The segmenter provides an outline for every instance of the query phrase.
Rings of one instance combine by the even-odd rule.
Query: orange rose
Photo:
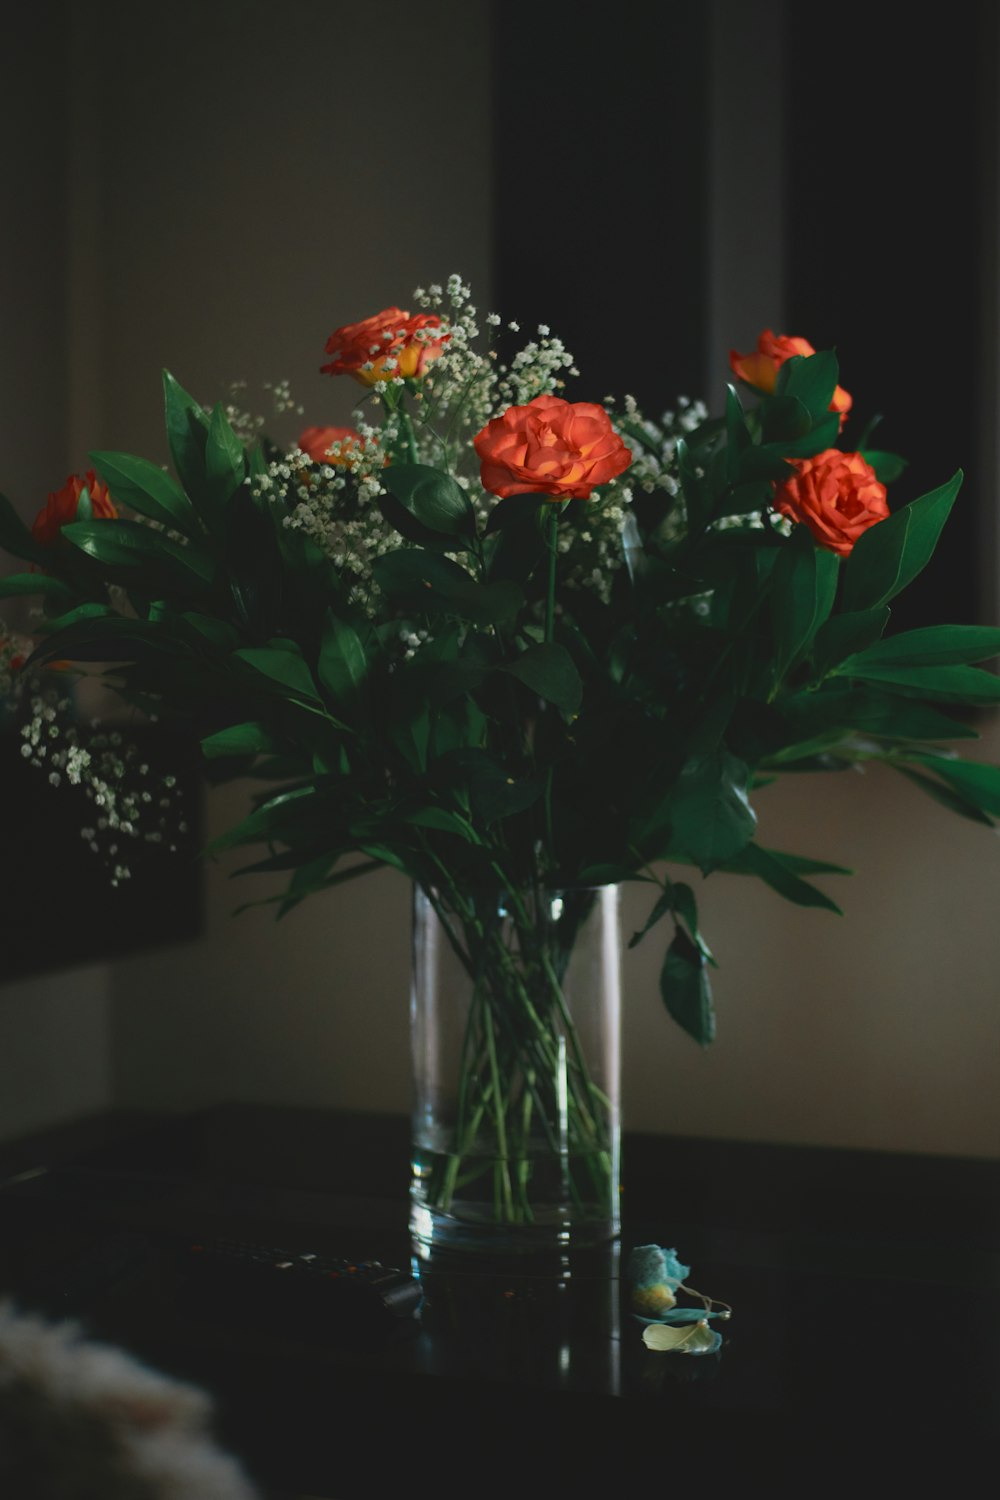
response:
[[[423,375],[429,362],[439,357],[450,334],[440,332],[443,325],[439,316],[431,314],[412,315],[393,306],[363,321],[336,329],[326,341],[325,351],[337,357],[320,369],[322,373],[339,374],[350,373],[363,384],[370,385],[393,376],[418,377]],[[395,360],[395,366],[386,369],[387,360]]]
[[[298,438],[298,446],[315,464],[325,464],[350,468],[356,463],[364,448],[364,441],[353,428],[338,426],[313,426],[305,429]],[[338,449],[337,455],[330,454],[330,449],[336,445]]]
[[[775,487],[774,508],[793,522],[806,524],[820,544],[841,556],[848,556],[862,532],[889,516],[885,487],[877,478],[873,469],[860,454],[829,449],[813,457],[794,461],[795,474]]]
[[[555,499],[589,498],[593,488],[621,474],[632,462],[632,453],[614,430],[605,409],[590,403],[571,403],[551,395],[540,395],[524,406],[513,406],[487,424],[473,441],[481,463],[481,478],[484,489],[501,498],[523,493],[539,493]]]
[[[773,393],[779,368],[792,356],[810,356],[816,353],[815,348],[804,338],[774,334],[769,328],[759,335],[756,351],[743,355],[734,350],[730,350],[730,365],[737,377],[755,389],[765,394]],[[829,410],[841,413],[841,427],[853,403],[850,394],[838,385],[835,389]]]
[[[92,470],[83,475],[70,475],[61,490],[49,494],[46,505],[37,515],[32,526],[32,534],[35,540],[45,547],[57,542],[62,527],[78,519],[114,519],[119,515],[106,487]],[[85,489],[89,496],[89,513],[78,514],[81,496]]]

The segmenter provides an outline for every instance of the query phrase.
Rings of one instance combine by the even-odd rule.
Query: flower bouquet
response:
[[[276,914],[386,864],[406,873],[416,887],[414,1230],[427,1243],[530,1245],[607,1237],[617,1229],[617,887],[626,880],[649,884],[652,904],[643,932],[667,924],[661,991],[667,1011],[699,1044],[712,1040],[711,957],[688,870],[760,879],[792,903],[837,909],[811,879],[838,867],[757,842],[752,792],[774,776],[881,762],[960,814],[988,825],[1000,811],[1000,769],[958,758],[947,743],[975,736],[962,711],[1000,700],[1000,680],[979,665],[1000,651],[1000,629],[964,625],[887,632],[892,600],[928,563],[962,477],[890,511],[886,496],[904,461],[846,433],[851,404],[833,353],[766,332],[751,354],[734,354],[724,416],[685,401],[654,422],[632,400],[572,401],[561,393],[577,372],[565,347],[544,327],[511,355],[517,325],[478,315],[456,276],[414,296],[415,313],[394,307],[330,335],[323,372],[366,388],[355,428],[309,427],[286,449],[230,404],[207,409],[165,373],[166,421],[173,473],[140,457],[99,451],[27,528],[4,502],[0,543],[31,566],[0,585],[40,600],[33,654],[8,641],[7,672],[27,707],[24,754],[50,774],[75,780],[96,804],[92,840],[124,874],[124,847],[164,798],[130,789],[127,744],[94,749],[80,725],[62,726],[45,668],[100,669],[127,705],[196,734],[214,778],[249,778],[252,809],[212,847],[262,846],[245,870],[286,876]]]

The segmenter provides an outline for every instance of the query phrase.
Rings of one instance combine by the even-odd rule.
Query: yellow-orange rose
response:
[[[559,500],[589,497],[594,487],[607,482],[629,467],[633,458],[602,407],[586,402],[571,403],[551,395],[540,395],[524,406],[513,406],[487,424],[473,441],[480,460],[483,489],[502,498],[521,493],[537,493]]]
[[[58,538],[62,527],[78,519],[78,508],[82,491],[86,488],[90,497],[91,517],[95,519],[114,519],[119,515],[106,487],[92,470],[83,475],[70,475],[61,490],[49,493],[46,505],[37,515],[32,526],[32,534],[35,540],[44,546],[52,545]]]
[[[321,373],[350,374],[366,386],[397,376],[418,377],[423,375],[428,363],[440,356],[451,333],[444,332],[441,318],[433,314],[411,314],[393,306],[365,320],[338,328],[327,339],[325,350],[336,357],[321,367]]]
[[[885,486],[879,482],[874,471],[861,454],[829,449],[813,457],[794,461],[796,473],[775,487],[774,508],[794,522],[806,524],[820,544],[841,556],[848,556],[864,530],[889,517]]]
[[[730,365],[737,377],[755,389],[765,394],[773,394],[779,368],[792,356],[811,356],[817,352],[809,341],[800,337],[774,334],[772,330],[766,328],[758,337],[756,350],[746,354],[730,350]],[[835,389],[829,409],[840,414],[842,426],[853,403],[851,395],[839,385]]]

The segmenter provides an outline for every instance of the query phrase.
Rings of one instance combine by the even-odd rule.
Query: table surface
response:
[[[874,1440],[896,1477],[946,1462],[953,1477],[1000,1433],[1000,1162],[630,1135],[624,1149],[623,1235],[619,1246],[536,1263],[435,1260],[421,1268],[425,1297],[420,1317],[397,1334],[343,1338],[261,1324],[250,1305],[237,1320],[192,1295],[179,1246],[215,1234],[411,1267],[407,1230],[408,1122],[401,1117],[230,1105],[188,1117],[122,1117],[0,1151],[0,1287],[24,1302],[80,1316],[91,1331],[215,1392],[223,1438],[267,1488],[336,1498],[401,1494],[418,1467],[487,1462],[493,1492],[535,1493],[528,1473],[595,1479],[603,1467],[625,1495],[658,1463],[673,1478],[697,1483],[709,1464],[714,1482],[747,1476],[747,1465],[791,1482],[803,1456],[832,1458]],[[697,1287],[735,1308],[719,1355],[694,1358],[648,1352],[622,1295],[618,1267],[632,1244],[675,1246]],[[74,1273],[103,1244],[113,1247],[106,1276]]]

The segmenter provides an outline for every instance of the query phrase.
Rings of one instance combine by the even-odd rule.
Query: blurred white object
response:
[[[0,1495],[19,1500],[83,1500],[98,1493],[105,1500],[258,1500],[236,1460],[216,1447],[211,1432],[212,1401],[204,1391],[156,1372],[116,1347],[88,1341],[74,1323],[52,1324],[0,1302]]]

